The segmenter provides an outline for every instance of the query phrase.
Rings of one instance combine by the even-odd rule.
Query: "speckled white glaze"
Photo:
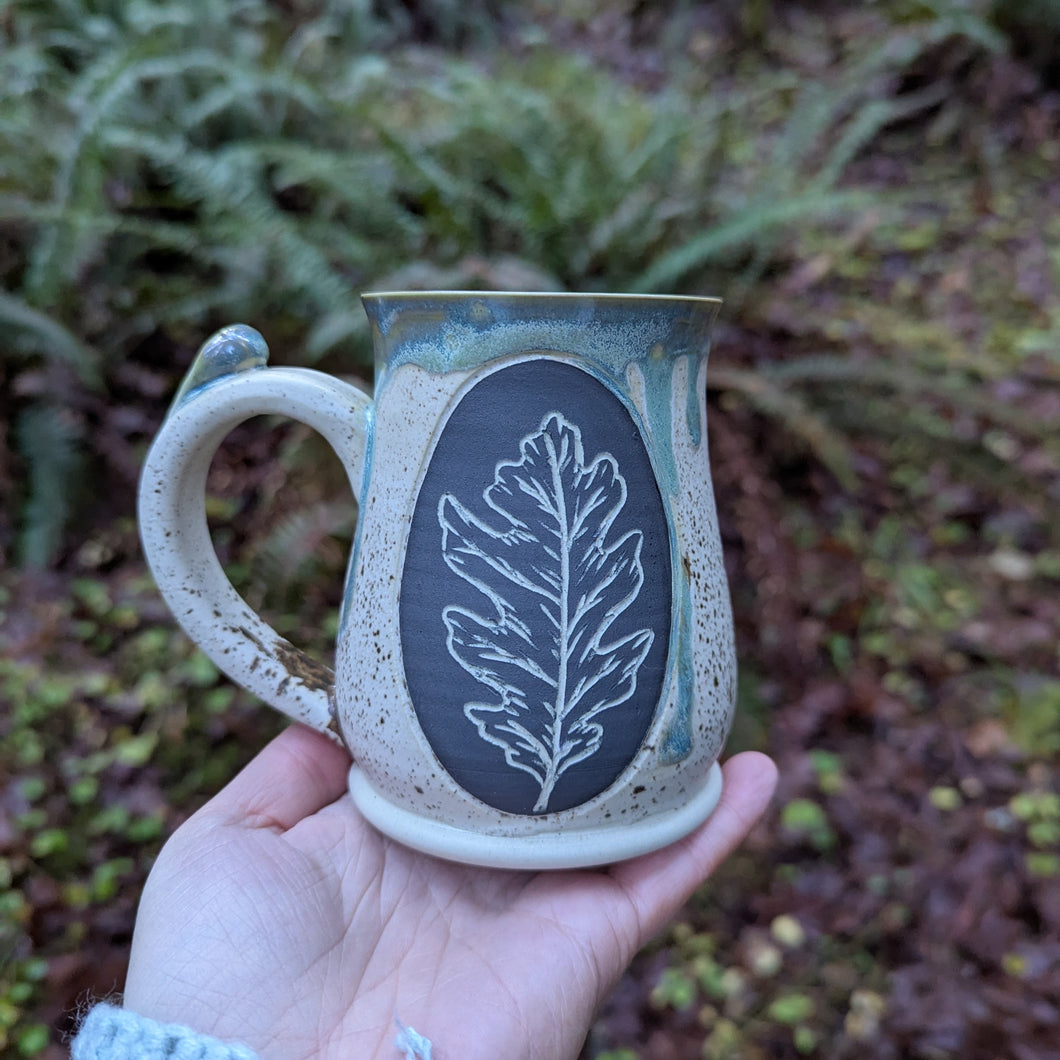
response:
[[[265,359],[227,348],[223,371],[203,370],[185,385],[148,458],[141,487],[141,531],[151,568],[175,616],[224,671],[277,708],[324,731],[337,726],[354,759],[349,785],[357,806],[378,828],[412,847],[455,860],[512,868],[558,868],[607,863],[673,842],[705,820],[720,797],[720,756],[735,703],[736,667],[731,615],[706,448],[706,341],[717,303],[712,300],[641,298],[633,296],[526,296],[438,293],[365,296],[375,329],[377,365],[376,399],[330,377],[302,370],[261,367]],[[439,436],[462,397],[487,374],[530,358],[570,360],[594,372],[635,411],[669,515],[673,567],[671,636],[662,696],[641,746],[618,779],[591,800],[561,812],[505,813],[477,799],[451,778],[426,739],[410,699],[403,659],[398,603],[407,540],[416,500]],[[254,615],[223,577],[210,544],[203,511],[203,487],[210,458],[226,432],[239,421],[259,413],[284,413],[319,429],[339,453],[361,506],[337,644],[335,676],[312,664]],[[236,346],[255,342],[249,328],[236,331]]]

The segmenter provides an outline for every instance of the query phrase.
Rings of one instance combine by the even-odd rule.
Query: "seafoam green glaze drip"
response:
[[[695,447],[699,447],[702,443],[702,434],[701,397],[699,379],[699,363],[694,361],[690,368],[691,373],[688,385],[686,389],[686,417],[689,434]]]
[[[674,373],[679,359],[669,355],[661,345],[656,345],[643,357],[636,362],[644,382],[643,396],[650,435],[661,442],[655,449],[656,467],[660,487],[670,504],[679,491],[679,477],[671,441],[674,437],[673,408]],[[675,553],[675,561],[679,561],[679,553]]]
[[[678,634],[678,649],[675,672],[672,679],[676,681],[675,710],[671,723],[663,734],[659,750],[659,759],[664,764],[670,765],[682,761],[690,755],[693,749],[692,716],[695,694],[695,681],[692,646],[693,640],[691,592],[687,577],[682,577],[679,597]]]
[[[669,356],[662,347],[656,347],[638,363],[643,379],[643,394],[648,421],[649,433],[667,443],[655,447],[656,454],[663,454],[665,459],[657,463],[656,471],[669,505],[675,504],[681,487],[672,441],[675,437],[674,410],[680,398],[675,385],[675,374],[681,361],[688,372],[685,387],[685,426],[694,446],[698,448],[702,439],[698,389],[700,360],[708,354],[706,348],[681,358]],[[673,643],[678,647],[671,677],[674,712],[669,726],[663,734],[659,750],[660,762],[673,765],[689,756],[693,748],[692,719],[695,695],[693,610],[689,575],[684,563],[681,542],[672,537],[671,546],[674,557],[673,598],[677,606]]]
[[[182,382],[170,410],[171,414],[202,388],[218,380],[236,373],[267,367],[269,352],[265,340],[258,331],[248,325],[236,324],[223,328],[210,337],[200,348]]]

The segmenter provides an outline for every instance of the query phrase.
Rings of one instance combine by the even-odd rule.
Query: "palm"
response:
[[[762,756],[741,756],[727,767],[726,801],[712,819],[713,843],[696,836],[675,848],[602,871],[530,874],[462,867],[417,854],[381,837],[365,824],[342,791],[346,762],[341,752],[306,730],[292,729],[271,745],[248,769],[173,838],[152,873],[138,919],[126,996],[128,1007],[223,1037],[244,1040],[264,1057],[392,1056],[396,1018],[429,1036],[445,1054],[465,1058],[511,1056],[555,1060],[576,1055],[597,1005],[636,951],[743,835],[768,800],[774,772]]]

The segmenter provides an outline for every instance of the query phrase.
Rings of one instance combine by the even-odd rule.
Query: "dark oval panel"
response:
[[[416,500],[402,576],[400,603],[401,642],[407,685],[421,728],[444,768],[467,792],[496,808],[519,815],[553,812],[581,805],[613,784],[635,755],[655,714],[664,682],[671,622],[671,555],[667,516],[640,430],[622,400],[593,375],[569,362],[536,357],[493,372],[467,390],[440,433]]]

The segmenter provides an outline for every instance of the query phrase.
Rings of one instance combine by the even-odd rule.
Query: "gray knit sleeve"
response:
[[[172,1024],[162,1024],[110,1004],[98,1004],[91,1010],[71,1044],[71,1060],[260,1060],[253,1051],[240,1043],[225,1042],[197,1033],[189,1028]]]

